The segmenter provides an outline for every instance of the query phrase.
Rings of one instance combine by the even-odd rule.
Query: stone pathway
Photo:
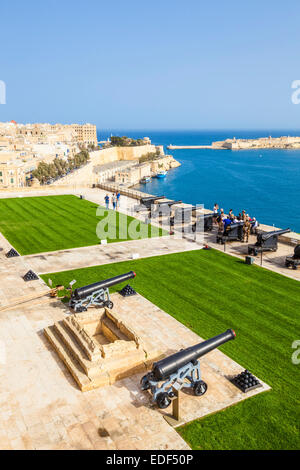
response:
[[[40,254],[24,256],[23,259],[36,272],[40,274],[68,270],[113,263],[135,259],[133,257],[138,257],[142,258],[194,250],[202,249],[202,244],[187,240],[178,240],[167,236],[157,238],[136,240],[117,243],[111,243],[107,245],[99,245],[93,246]]]

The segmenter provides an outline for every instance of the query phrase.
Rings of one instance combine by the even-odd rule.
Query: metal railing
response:
[[[120,194],[131,198],[139,200],[144,197],[151,196],[153,196],[150,194],[141,192],[141,191],[136,190],[128,188],[125,188],[116,183],[98,183],[93,187],[97,187],[104,190],[111,192],[120,192]]]

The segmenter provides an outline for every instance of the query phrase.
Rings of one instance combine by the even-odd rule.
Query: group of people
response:
[[[120,197],[121,195],[119,191],[117,193],[113,193],[111,197],[112,207],[114,211],[120,207]],[[107,209],[111,208],[110,207],[110,197],[107,193],[104,199],[106,208]]]
[[[215,223],[217,224],[220,233],[224,234],[228,231],[231,224],[236,223],[243,222],[243,241],[248,242],[252,226],[252,230],[255,234],[258,226],[258,223],[255,217],[251,218],[244,210],[236,216],[234,214],[232,209],[230,209],[228,215],[226,216],[223,209],[219,209],[219,206],[216,202],[213,209]]]

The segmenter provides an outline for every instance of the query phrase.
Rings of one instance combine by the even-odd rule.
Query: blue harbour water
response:
[[[171,154],[180,162],[181,166],[168,172],[166,178],[160,179],[153,178],[150,183],[138,185],[136,188],[148,193],[160,195],[193,204],[203,204],[207,208],[212,208],[215,202],[227,212],[231,207],[236,215],[244,209],[250,216],[254,216],[262,223],[283,228],[289,227],[295,231],[300,232],[300,150],[288,150],[266,149],[233,151],[227,150],[197,149],[167,150],[166,146],[170,144],[179,145],[205,145],[217,140],[223,140],[227,138],[251,138],[267,136],[277,137],[283,135],[299,135],[300,131],[201,131],[136,131],[114,130],[112,135],[125,135],[135,138],[149,136],[153,144],[165,146],[165,153]],[[99,138],[104,139],[110,136],[111,132],[99,132]]]

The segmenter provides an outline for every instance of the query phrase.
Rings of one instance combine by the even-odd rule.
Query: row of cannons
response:
[[[174,201],[170,200],[164,200],[165,196],[154,197],[150,196],[148,197],[141,198],[140,203],[134,207],[134,212],[143,212],[147,213],[147,218],[152,219],[160,219],[165,227],[172,229],[179,226],[181,231],[186,232],[210,232],[213,228],[213,214],[202,214],[202,207],[194,206],[191,205],[183,207],[175,207],[183,203],[181,200]]]
[[[204,395],[207,391],[208,387],[201,374],[201,369],[199,359],[220,346],[236,337],[234,330],[228,329],[227,331],[195,345],[179,351],[153,363],[149,372],[142,377],[140,384],[141,390],[150,392],[153,404],[156,404],[160,409],[164,409],[168,407],[176,396],[176,392],[184,388],[191,389],[195,396],[199,397]],[[90,307],[106,307],[111,309],[113,306],[109,293],[109,288],[134,278],[137,275],[132,271],[72,290],[69,305],[74,312],[84,312]],[[245,393],[261,385],[259,381],[247,371],[246,371],[231,379],[232,383]]]
[[[203,214],[202,209],[196,206],[180,207],[172,207],[182,203],[182,201],[177,201],[165,200],[164,196],[153,197],[153,196],[141,198],[140,204],[135,207],[136,212],[146,211],[149,218],[154,219],[166,217],[165,224],[171,227],[180,226],[184,232],[212,232],[214,220],[216,216],[213,213]],[[251,229],[250,233],[256,234],[257,238],[256,243],[248,245],[248,255],[256,256],[260,253],[269,252],[276,252],[278,248],[278,237],[291,231],[289,228],[281,230],[276,230],[268,232],[260,232],[256,233],[254,226],[254,222],[251,222]],[[232,223],[225,229],[223,233],[218,233],[216,237],[216,243],[223,244],[233,241],[243,241],[244,236],[243,231],[244,222],[241,221],[236,223]],[[286,257],[285,264],[286,267],[296,269],[300,263],[300,245],[296,245],[294,252],[291,256]]]

